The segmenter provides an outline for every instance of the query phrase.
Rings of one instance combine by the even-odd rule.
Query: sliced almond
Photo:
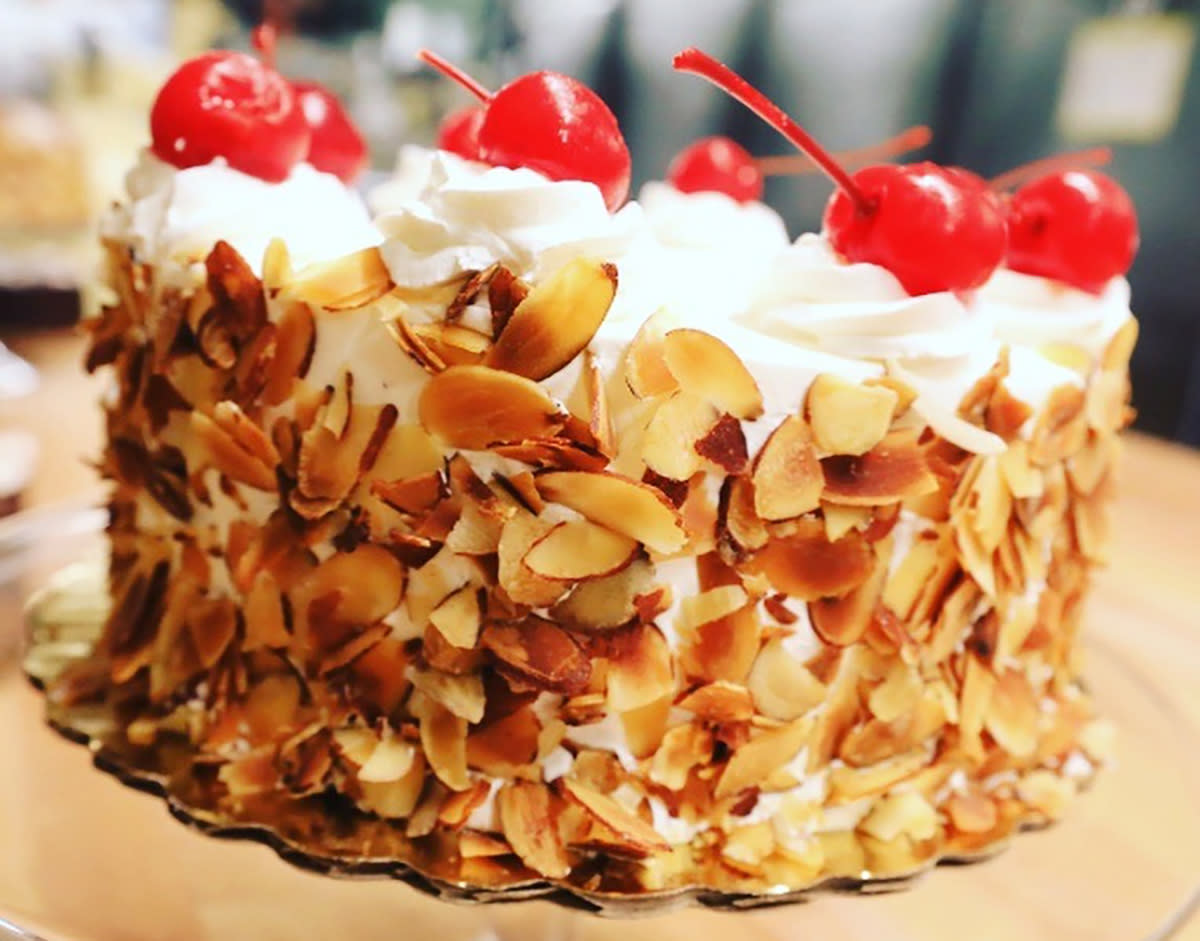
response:
[[[545,877],[559,879],[567,876],[571,867],[557,827],[557,816],[549,789],[542,783],[517,780],[508,782],[499,789],[496,802],[501,828],[508,842],[524,864]]]
[[[454,675],[433,669],[411,668],[409,676],[414,687],[455,715],[471,723],[479,723],[484,716],[485,698],[482,677],[478,674]]]
[[[830,803],[847,803],[866,797],[882,794],[900,782],[915,774],[928,763],[929,757],[925,748],[919,747],[874,765],[858,768],[839,766],[831,769],[829,779]]]
[[[570,777],[562,778],[563,793],[593,818],[615,833],[624,848],[639,855],[670,851],[670,844],[647,823],[607,795],[593,789],[581,782]]]
[[[689,723],[675,726],[667,730],[659,747],[652,759],[648,775],[651,781],[673,791],[681,791],[686,786],[690,772],[695,767],[708,764],[711,759],[713,748],[712,733],[700,724]]]
[[[853,383],[833,374],[819,374],[810,386],[806,398],[806,411],[816,445],[827,454],[842,455],[860,455],[870,450],[882,441],[887,432],[899,399],[896,392],[884,386]]]
[[[874,506],[919,497],[938,490],[938,481],[931,471],[927,457],[918,442],[914,431],[901,430],[890,432],[878,445],[860,456],[843,455],[826,458],[821,461],[825,487],[824,496],[829,501],[852,506]]]
[[[429,621],[450,644],[458,648],[469,649],[474,647],[477,640],[481,624],[481,616],[477,589],[471,586],[466,586],[450,594],[429,613]]]
[[[761,731],[736,750],[722,772],[714,791],[714,796],[718,799],[736,794],[748,787],[757,786],[771,774],[795,758],[812,733],[813,725],[809,719],[799,719],[779,727]]]
[[[608,705],[614,712],[625,713],[648,705],[674,692],[674,682],[671,651],[661,632],[653,625],[637,625],[622,633],[620,641],[609,656],[606,676]]]
[[[875,568],[874,554],[862,534],[854,530],[833,543],[826,540],[823,522],[818,519],[802,519],[791,534],[771,539],[749,562],[750,568],[765,575],[776,591],[801,600],[813,600],[844,595],[865,582]]]
[[[350,310],[365,306],[388,292],[393,286],[388,270],[377,248],[373,247],[332,260],[309,265],[294,276],[279,295],[285,299],[297,298],[311,305],[334,311]]]
[[[626,624],[637,615],[636,599],[652,585],[652,566],[642,558],[615,574],[582,583],[551,610],[554,618],[572,627],[593,630],[613,628]]]
[[[534,287],[518,305],[484,360],[485,365],[521,375],[533,380],[541,380],[559,371],[586,347],[605,318],[616,292],[617,270],[613,265],[584,258],[574,258]]]
[[[718,410],[700,396],[680,391],[665,399],[655,411],[646,427],[642,441],[641,458],[653,472],[671,480],[687,480],[704,466],[702,458],[696,446],[717,423],[719,416]]]
[[[536,478],[538,491],[544,499],[574,509],[594,522],[641,542],[654,551],[669,554],[682,548],[686,539],[686,534],[676,509],[653,487],[615,474],[562,471],[543,474]]]
[[[563,596],[567,587],[562,580],[547,578],[534,572],[524,560],[536,543],[553,532],[557,524],[544,517],[521,511],[511,517],[504,525],[498,544],[498,578],[500,585],[512,601],[534,607],[552,605]]]
[[[467,720],[454,714],[439,703],[415,691],[410,699],[409,708],[418,719],[421,744],[425,756],[438,779],[453,791],[466,791],[471,785],[466,758]]]
[[[421,391],[418,408],[422,426],[452,448],[483,449],[495,442],[520,440],[554,433],[562,424],[564,415],[546,392],[533,381],[518,375],[482,366],[452,366],[432,377]]]
[[[678,703],[678,708],[688,711],[705,721],[720,723],[748,721],[753,715],[755,704],[752,700],[750,691],[744,686],[723,680],[701,686],[691,692]]]
[[[824,699],[825,687],[802,662],[788,652],[781,638],[774,638],[766,643],[759,652],[746,682],[755,708],[759,713],[781,721],[792,721],[819,705]]]
[[[755,462],[753,474],[754,494],[754,506],[758,516],[766,520],[790,519],[815,509],[820,505],[824,479],[808,425],[798,416],[793,415],[785,419],[767,440]]]
[[[605,378],[593,353],[588,349],[585,353],[583,378],[588,406],[588,427],[597,444],[598,449],[605,455],[612,456],[616,454],[616,441],[605,383]]]
[[[591,673],[591,663],[587,655],[570,635],[549,621],[532,616],[523,621],[512,624],[487,624],[481,636],[481,642],[507,669],[534,688],[573,695],[586,689]]]
[[[527,707],[518,709],[509,715],[493,720],[472,731],[467,740],[467,755],[470,766],[493,776],[510,777],[516,776],[520,768],[531,763],[536,759],[539,749],[539,736],[542,729],[532,709]]]
[[[535,542],[524,557],[523,562],[535,574],[549,579],[573,581],[610,575],[630,565],[638,549],[638,542],[588,520],[574,520],[559,524]]]
[[[648,398],[669,393],[680,387],[666,363],[664,353],[665,336],[671,322],[669,316],[660,311],[648,318],[639,329],[628,349],[625,362],[626,381],[632,393],[638,398]]]
[[[809,613],[814,630],[823,641],[834,646],[848,646],[859,641],[863,637],[876,615],[887,571],[884,565],[876,563],[869,576],[859,585],[841,597],[815,599],[809,603]]]
[[[720,412],[728,413],[739,419],[750,420],[757,418],[763,414],[763,399],[757,384],[744,363],[730,347],[712,335],[692,328],[679,328],[666,333],[663,343],[664,362],[683,390],[704,398],[715,405]]]
[[[988,702],[984,726],[1001,747],[1014,756],[1023,757],[1033,754],[1037,746],[1039,711],[1037,699],[1024,674],[1012,669],[1003,672],[997,677],[992,694]]]

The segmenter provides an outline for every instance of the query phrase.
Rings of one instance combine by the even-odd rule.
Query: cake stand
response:
[[[1006,851],[983,865],[934,867],[935,859],[900,871],[875,871],[830,881],[803,893],[718,892],[686,886],[635,899],[517,879],[483,888],[459,883],[384,834],[378,821],[303,817],[283,821],[267,812],[235,819],[207,804],[203,794],[179,782],[169,752],[131,749],[102,712],[60,708],[23,682],[14,651],[28,597],[29,644],[23,655],[24,673],[38,686],[91,647],[103,606],[103,513],[83,507],[23,515],[0,526],[0,653],[0,730],[17,744],[5,761],[0,799],[0,843],[13,849],[0,864],[0,919],[51,938],[375,938],[439,936],[443,940],[492,937],[699,938],[734,929],[754,939],[809,934],[827,939],[1084,938],[1094,941],[1166,938],[1200,899],[1200,734],[1182,718],[1170,691],[1158,690],[1132,656],[1127,625],[1093,609],[1087,674],[1100,708],[1119,726],[1118,759],[1071,808],[1063,824],[1015,837]],[[65,739],[85,745],[96,768],[153,798],[112,786],[112,779],[86,768],[88,754],[56,738],[42,720]],[[587,917],[580,911],[607,916],[648,916],[634,924]],[[745,912],[735,927],[713,909]]]

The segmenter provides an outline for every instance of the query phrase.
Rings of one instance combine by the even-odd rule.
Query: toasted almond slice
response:
[[[953,794],[946,803],[945,808],[954,827],[962,833],[983,833],[993,830],[999,821],[996,804],[978,792],[970,792],[966,794]]]
[[[453,791],[467,790],[471,786],[466,757],[467,721],[416,690],[409,699],[409,708],[419,720],[419,732],[423,752],[438,779]]]
[[[415,668],[410,668],[409,677],[414,687],[455,715],[471,723],[479,723],[484,716],[485,698],[482,678],[479,674],[455,675],[432,669]]]
[[[642,441],[642,459],[653,472],[669,479],[685,481],[702,468],[703,462],[696,446],[717,423],[719,416],[718,410],[698,395],[680,391],[672,395],[660,404],[647,424]]]
[[[843,536],[853,529],[865,530],[872,520],[872,512],[870,508],[864,507],[848,507],[833,503],[822,502],[822,516],[825,524],[826,536],[831,541],[835,541]]]
[[[896,392],[884,386],[853,383],[833,374],[820,374],[813,380],[806,397],[806,409],[815,442],[820,449],[828,454],[861,455],[876,446],[886,435],[899,399]]]
[[[677,511],[656,488],[616,474],[562,471],[543,474],[536,478],[538,491],[544,499],[573,509],[595,522],[639,541],[654,551],[669,554],[682,548],[686,540],[686,534]]]
[[[754,492],[754,505],[758,516],[766,520],[780,520],[793,518],[817,508],[820,504],[824,480],[809,428],[801,417],[793,415],[785,419],[767,440],[755,462],[753,474]]]
[[[794,720],[823,702],[825,687],[802,662],[788,652],[781,638],[774,638],[766,643],[760,651],[750,672],[747,683],[754,707],[761,714],[783,721]]]
[[[1039,712],[1037,699],[1024,674],[1016,670],[1009,669],[998,676],[988,704],[984,725],[987,730],[1002,748],[1017,757],[1029,756],[1035,751],[1037,744]]]
[[[758,515],[755,506],[754,488],[750,479],[743,476],[728,477],[722,488],[720,504],[718,510],[718,525],[721,529],[723,540],[722,545],[728,546],[731,540],[735,555],[740,557],[742,553],[758,549],[765,545],[769,538],[768,530]]]
[[[651,587],[652,568],[646,560],[639,559],[616,574],[582,583],[552,609],[552,614],[555,619],[571,627],[592,630],[614,628],[627,623],[637,615],[636,599]]]
[[[571,695],[585,690],[591,675],[591,662],[576,640],[551,622],[532,615],[523,621],[513,624],[486,624],[480,642],[509,670],[536,688]]]
[[[882,683],[873,689],[868,698],[868,707],[873,715],[882,722],[890,722],[913,712],[922,696],[923,686],[919,675],[913,667],[898,658],[893,663]]]
[[[430,612],[429,621],[448,642],[457,648],[468,649],[475,647],[480,629],[481,619],[478,592],[474,586],[465,586],[449,595]]]
[[[480,567],[473,558],[456,555],[453,551],[443,548],[421,566],[410,569],[404,600],[406,609],[412,621],[421,628],[430,618],[431,614],[447,597],[465,587],[477,584],[482,580]]]
[[[749,787],[758,785],[771,774],[795,758],[810,736],[813,730],[813,723],[806,717],[775,728],[762,731],[737,748],[722,772],[714,791],[714,797],[719,799],[736,794]]]
[[[1101,368],[1106,371],[1123,371],[1127,369],[1139,332],[1139,324],[1135,318],[1129,317],[1116,332],[1101,355],[1100,364]]]
[[[531,380],[515,374],[480,366],[452,366],[432,377],[422,390],[417,406],[422,426],[452,448],[483,449],[494,442],[515,441],[554,433],[562,424],[563,414],[544,390]]]
[[[704,591],[698,594],[685,596],[681,601],[679,613],[675,625],[676,631],[681,634],[691,632],[701,625],[717,621],[748,605],[749,599],[742,585],[726,584]]]
[[[674,392],[680,385],[667,366],[664,355],[664,342],[666,333],[672,321],[671,316],[660,310],[647,319],[639,329],[628,349],[625,362],[626,380],[631,392],[638,398],[647,398]]]
[[[1072,385],[1061,385],[1053,390],[1042,410],[1033,432],[1030,447],[1030,457],[1035,465],[1043,467],[1063,460],[1080,451],[1087,439],[1086,398],[1084,390]]]
[[[300,299],[312,305],[335,311],[349,310],[363,307],[387,293],[394,285],[377,247],[371,247],[340,258],[307,266],[296,274],[281,292],[280,296],[286,299]]]
[[[402,316],[398,314],[386,324],[386,329],[403,351],[419,366],[432,375],[443,371],[448,364],[431,346],[420,332]]]
[[[573,581],[610,575],[630,565],[638,549],[638,543],[632,539],[585,519],[569,521],[559,524],[537,540],[525,555],[523,562],[535,574],[549,579]]]
[[[513,850],[506,841],[490,835],[471,830],[465,830],[459,838],[459,851],[464,859],[485,858],[512,854]]]
[[[313,312],[307,304],[294,303],[286,306],[276,321],[275,352],[269,365],[267,383],[262,392],[262,399],[267,405],[280,405],[291,395],[296,379],[306,376],[315,348],[316,333]]]
[[[824,476],[824,497],[833,502],[854,506],[874,506],[922,496],[938,490],[937,478],[932,474],[926,454],[917,441],[916,433],[908,429],[890,432],[879,445],[860,456],[836,456],[823,459],[821,465]]]
[[[456,830],[464,826],[473,811],[483,805],[490,793],[490,784],[484,780],[477,780],[470,789],[450,795],[441,805],[438,814],[438,822],[445,827]]]
[[[677,704],[678,708],[691,712],[704,721],[719,723],[747,721],[752,717],[755,705],[752,701],[750,692],[745,686],[721,680],[698,687],[686,696]]]
[[[845,647],[857,642],[862,638],[876,613],[888,567],[877,562],[869,575],[862,583],[840,598],[821,598],[810,601],[809,614],[815,632],[828,644]]]
[[[1018,797],[1027,805],[1052,820],[1060,818],[1076,794],[1076,786],[1071,779],[1062,777],[1047,769],[1036,769],[1024,775],[1019,781],[1016,788]]]
[[[875,558],[870,545],[861,534],[854,530],[833,543],[826,540],[823,521],[817,519],[799,520],[791,534],[771,539],[749,562],[750,569],[765,575],[775,590],[801,600],[814,601],[821,598],[841,596],[863,584],[875,569]]]
[[[982,746],[979,738],[990,708],[990,702],[996,686],[996,676],[974,654],[967,654],[959,700],[959,731],[962,748],[969,757],[980,757]]]
[[[913,791],[905,791],[886,796],[877,802],[863,821],[859,825],[859,830],[885,842],[890,842],[903,835],[917,841],[929,840],[937,834],[939,827],[938,815],[933,806],[920,794]]]
[[[695,767],[708,764],[712,758],[713,745],[712,732],[698,722],[674,726],[667,730],[659,747],[652,758],[648,775],[651,781],[673,791],[681,791],[686,786],[690,772]]]
[[[414,765],[417,755],[417,751],[414,745],[389,734],[378,741],[367,759],[361,764],[356,777],[361,782],[381,783],[400,780],[407,775]]]
[[[283,597],[277,581],[270,571],[264,569],[258,572],[249,592],[245,596],[243,607],[245,635],[241,648],[247,652],[264,648],[282,648],[288,645],[290,637],[283,609]]]
[[[719,411],[728,413],[739,419],[748,420],[757,418],[763,414],[763,399],[757,384],[742,360],[723,342],[710,334],[691,328],[679,328],[666,333],[663,343],[664,362],[683,390],[701,397],[714,404]]]
[[[831,768],[829,780],[831,803],[847,803],[866,797],[881,794],[905,779],[915,774],[929,762],[929,755],[924,747],[918,747],[877,764],[860,768],[842,766]]]
[[[227,422],[220,422],[215,415],[210,417],[194,410],[189,416],[191,437],[204,452],[204,463],[209,463],[231,479],[263,491],[274,491],[277,486],[275,470],[279,455],[264,435],[260,441],[243,428],[240,436],[234,436]],[[267,449],[275,454],[275,461],[271,463],[267,457]],[[266,448],[261,446],[265,440]]]
[[[377,782],[359,781],[360,794],[356,801],[359,806],[386,819],[403,819],[409,817],[415,809],[425,783],[427,765],[423,755],[418,751],[408,772],[401,778],[395,781]]]
[[[615,266],[585,258],[574,258],[534,287],[518,305],[483,362],[490,367],[518,374],[533,380],[544,379],[559,371],[586,347],[605,318],[616,292],[617,272]]]
[[[475,330],[453,323],[440,323],[438,324],[415,324],[410,327],[411,332],[421,339],[428,350],[445,365],[473,365],[481,362],[490,345],[490,337]]]
[[[497,807],[501,828],[508,842],[525,865],[547,878],[565,878],[571,870],[557,825],[558,815],[553,805],[551,793],[545,785],[537,782],[517,780],[504,784],[497,794]]]
[[[653,625],[637,625],[623,632],[619,643],[608,659],[607,680],[607,699],[610,710],[619,713],[624,713],[641,708],[674,692],[674,682],[671,651],[661,632]]]
[[[588,427],[596,441],[598,449],[605,455],[612,456],[616,454],[616,439],[606,391],[604,376],[591,350],[585,350],[584,369],[583,377],[588,406]]]
[[[625,848],[639,855],[670,851],[670,845],[651,825],[632,813],[611,797],[598,791],[571,777],[561,779],[564,795],[581,807],[592,817],[615,833]]]
[[[409,514],[418,514],[430,509],[446,494],[444,479],[439,472],[434,471],[419,476],[401,480],[388,481],[380,479],[373,480],[369,486],[371,495],[375,496],[393,508]]]
[[[556,524],[548,519],[518,510],[504,525],[498,545],[498,582],[512,601],[534,607],[552,605],[563,596],[568,586],[558,579],[550,579],[536,573],[525,564],[524,560],[534,545],[554,531]]]

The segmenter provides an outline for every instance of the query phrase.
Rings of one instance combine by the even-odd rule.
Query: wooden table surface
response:
[[[1133,433],[1128,438],[1114,522],[1115,542],[1111,567],[1099,576],[1089,611],[1125,641],[1120,648],[1163,693],[1195,742],[1200,728],[1200,454]],[[86,460],[98,452],[101,433],[97,401],[103,380],[81,374],[82,340],[66,331],[2,337],[6,343],[40,367],[44,382],[34,398],[18,410],[9,405],[0,412],[0,422],[23,422],[38,436],[42,449],[40,468],[26,496],[29,507],[99,496],[102,492]],[[26,777],[9,775],[5,758],[0,757],[0,918],[9,912],[53,935],[54,916],[64,901],[44,897],[48,874],[30,869],[20,809],[48,795],[62,795],[76,775],[93,775],[81,750],[58,740],[38,723],[36,698],[10,670],[0,669],[0,742],[38,748],[55,779],[45,781],[45,793],[13,792],[30,786]],[[396,925],[395,937],[528,937],[520,911],[545,911],[522,905],[481,929],[458,907],[430,903],[413,907],[413,922]],[[245,911],[223,923],[220,907],[183,914],[171,938],[289,938],[287,901],[263,899],[259,920],[248,926]],[[98,892],[91,883],[104,884],[103,861],[61,858],[40,864],[67,867],[70,873],[54,875],[55,884],[79,886],[80,903],[98,907],[165,904],[160,900],[141,898],[137,886],[114,885]],[[631,923],[646,927],[602,936],[706,939],[740,929],[726,918],[693,913],[664,923],[666,930],[647,930],[660,922]],[[146,844],[132,829],[127,840],[111,847],[114,872],[130,872],[156,863],[130,858]],[[122,793],[119,807],[130,807],[130,828],[140,828],[145,818],[165,827],[161,808],[146,812],[147,796]],[[221,853],[233,850],[220,844],[203,848],[211,860],[205,878],[232,881],[221,869]],[[354,926],[365,916],[348,912],[328,936],[354,938]],[[1200,941],[1200,916],[1193,914],[1174,937]],[[132,928],[94,935],[99,940],[152,937]],[[817,905],[855,905],[855,915],[877,904],[868,900],[841,900]],[[261,849],[240,848],[258,855],[269,870],[286,868]],[[851,936],[889,939],[888,927],[876,925],[871,933],[855,931]],[[781,938],[793,934],[775,927],[749,935]],[[569,932],[591,937],[592,931],[561,927],[550,934]],[[186,928],[199,916],[205,920],[203,929]],[[955,870],[945,870],[933,878],[957,878]],[[1037,937],[1065,937],[1058,928]],[[1165,854],[1190,848],[1163,846]],[[71,940],[94,937],[71,931]],[[965,928],[963,937],[983,937]],[[1193,808],[1200,821],[1200,797]]]

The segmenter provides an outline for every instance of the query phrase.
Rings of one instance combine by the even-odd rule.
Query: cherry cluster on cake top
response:
[[[928,162],[871,165],[852,173],[761,92],[729,68],[696,48],[677,54],[673,67],[708,79],[755,112],[800,149],[837,185],[824,211],[823,227],[834,249],[847,261],[874,263],[888,269],[912,296],[944,291],[963,293],[979,288],[1000,265],[1098,293],[1111,278],[1127,272],[1139,243],[1136,216],[1129,195],[1112,179],[1092,169],[1060,167],[1041,173],[1008,195],[970,171]],[[163,86],[151,111],[152,150],[161,159],[181,169],[223,158],[231,167],[267,181],[281,181],[303,160],[350,183],[367,163],[364,141],[333,94],[318,84],[288,81],[273,68],[274,33],[261,26],[254,41],[263,58],[235,52],[209,52],[182,65]],[[437,54],[422,50],[421,58],[473,94],[481,103],[450,114],[439,131],[438,146],[465,158],[498,167],[532,169],[553,180],[583,180],[598,186],[611,212],[627,200],[631,174],[630,154],[613,113],[595,92],[571,76],[545,70],[521,75],[493,93]],[[744,203],[762,198],[763,172],[753,157],[729,138],[709,137],[684,150],[668,169],[668,181],[683,192],[716,191]]]

